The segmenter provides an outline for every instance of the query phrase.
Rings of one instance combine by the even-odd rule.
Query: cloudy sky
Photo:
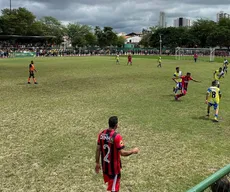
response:
[[[32,12],[39,18],[43,16],[51,16],[55,17],[64,23],[73,22],[95,26],[97,25],[102,26],[111,26],[118,32],[140,32],[144,28],[157,25],[159,18],[159,12],[162,11],[166,12],[168,26],[173,24],[173,19],[180,17],[185,17],[194,20],[200,18],[205,18],[215,20],[217,12],[222,11],[230,13],[230,0],[11,0],[12,4],[12,8],[25,7]],[[10,0],[0,0],[0,7],[1,9],[9,7],[10,3]]]

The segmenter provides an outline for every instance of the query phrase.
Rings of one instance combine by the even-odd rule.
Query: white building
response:
[[[159,21],[158,26],[161,28],[166,28],[167,25],[166,20],[165,12],[160,12]]]
[[[136,33],[132,32],[132,33],[127,34],[125,38],[126,38],[125,44],[137,44],[141,41],[142,37],[142,33]]]
[[[218,23],[220,19],[223,18],[230,18],[230,14],[226,13],[225,14],[222,10],[221,12],[217,13],[217,21]]]
[[[186,19],[186,18],[181,17],[174,20],[174,27],[182,27],[191,26],[191,22],[190,19]]]
[[[126,37],[125,45],[126,44],[138,44],[141,40],[142,38],[139,36],[134,36],[130,37]]]

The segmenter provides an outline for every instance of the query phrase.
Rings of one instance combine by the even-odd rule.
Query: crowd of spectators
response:
[[[22,43],[14,43],[14,44],[7,41],[0,41],[0,58],[4,58],[13,57],[15,52],[19,53],[23,53],[34,52],[37,57],[59,56],[66,56],[87,55],[114,55],[118,53],[122,55],[123,54],[127,54],[129,53],[137,55],[157,55],[159,54],[159,50],[155,49],[136,49],[132,50],[112,49],[102,49],[98,48],[90,49],[59,49],[55,48],[53,45],[44,43],[33,43],[28,44]],[[230,52],[226,50],[216,50],[214,55],[222,57],[230,56]],[[175,55],[175,51],[173,50],[165,50],[166,49],[162,50],[162,55]],[[199,56],[205,55],[209,55],[210,53],[209,51],[203,52],[199,52],[200,51],[197,52]],[[187,51],[180,54],[186,55],[190,55],[194,54],[194,53],[190,51]]]

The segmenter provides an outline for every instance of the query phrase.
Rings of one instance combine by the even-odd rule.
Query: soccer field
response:
[[[207,89],[211,84],[213,72],[220,67],[220,63],[199,62],[168,60],[163,59],[163,68],[157,68],[157,59],[133,57],[133,66],[126,66],[127,59],[122,57],[120,65],[116,65],[114,57],[61,57],[57,58],[34,58],[38,85],[27,84],[29,59],[0,59],[0,91],[1,95],[0,104],[0,192],[30,192],[34,191],[65,192],[75,191],[80,192],[102,192],[107,190],[101,174],[96,175],[94,171],[96,142],[98,132],[107,127],[108,118],[113,115],[117,115],[119,119],[119,131],[123,137],[127,149],[134,147],[140,147],[140,153],[126,158],[122,158],[123,166],[121,184],[121,192],[183,192],[198,183],[212,173],[215,168],[220,168],[229,163],[230,135],[230,90],[229,85],[230,79],[228,74],[221,82],[222,99],[220,104],[219,123],[204,118],[206,114],[205,96]],[[174,100],[172,89],[175,84],[171,79],[177,65],[184,73],[191,72],[194,79],[202,81],[202,83],[190,82],[187,95],[178,101]],[[212,109],[211,118],[214,111]]]

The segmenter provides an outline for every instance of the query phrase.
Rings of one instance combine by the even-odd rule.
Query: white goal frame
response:
[[[177,47],[175,50],[175,59],[178,60],[183,60],[186,58],[184,57],[193,56],[195,52],[196,54],[197,52],[198,58],[199,61],[199,56],[209,56],[209,61],[212,62],[215,60],[215,48],[186,48]]]

